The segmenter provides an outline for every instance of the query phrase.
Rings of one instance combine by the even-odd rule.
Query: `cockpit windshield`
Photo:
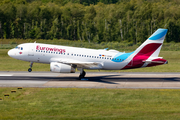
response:
[[[21,47],[17,46],[17,47],[14,48],[16,49],[23,50],[23,47]]]

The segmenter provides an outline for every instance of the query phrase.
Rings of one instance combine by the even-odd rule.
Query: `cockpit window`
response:
[[[15,47],[15,49],[23,50],[23,47],[17,47],[19,46]]]

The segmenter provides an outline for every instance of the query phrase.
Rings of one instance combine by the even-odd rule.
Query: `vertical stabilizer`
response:
[[[154,57],[158,57],[159,54],[163,43],[167,32],[169,30],[165,29],[159,29],[153,33],[140,47],[135,50],[135,54],[144,55]]]
[[[128,60],[128,64],[122,69],[136,68],[145,67],[147,66],[148,67],[162,64],[166,64],[167,62],[167,61],[159,57],[158,57],[163,43],[167,32],[169,30],[165,29],[159,29],[153,33],[142,45],[135,50],[133,54],[131,54],[127,60]]]

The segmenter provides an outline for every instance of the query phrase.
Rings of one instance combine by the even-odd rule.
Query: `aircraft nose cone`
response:
[[[13,57],[15,55],[12,49],[8,51],[8,55],[11,57]]]

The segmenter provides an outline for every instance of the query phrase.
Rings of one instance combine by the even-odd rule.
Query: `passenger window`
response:
[[[21,47],[21,50],[23,50],[23,47]]]
[[[73,55],[76,56],[76,54]]]

